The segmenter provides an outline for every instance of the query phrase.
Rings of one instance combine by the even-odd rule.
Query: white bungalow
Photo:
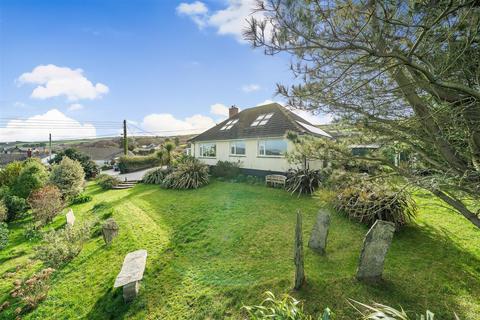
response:
[[[286,136],[288,132],[292,131],[302,135],[306,134],[326,138],[333,138],[330,134],[314,126],[306,120],[291,112],[279,104],[274,103],[247,109],[238,113],[238,108],[234,106],[229,109],[229,118],[212,128],[189,140],[191,144],[190,154],[209,165],[214,165],[219,161],[240,162],[243,170],[246,174],[263,175],[273,173],[284,173],[294,166],[286,160],[285,153],[293,151],[295,146]],[[315,168],[322,167],[320,162],[311,162],[310,167]]]

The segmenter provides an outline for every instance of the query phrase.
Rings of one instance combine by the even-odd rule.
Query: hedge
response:
[[[156,166],[161,165],[161,159],[155,155],[151,155],[147,156],[124,156],[119,159],[118,167],[121,173],[125,173],[132,172],[149,168]]]

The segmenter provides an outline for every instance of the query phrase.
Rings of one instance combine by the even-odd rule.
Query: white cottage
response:
[[[209,165],[214,165],[219,161],[240,162],[243,170],[246,174],[263,175],[273,173],[284,173],[293,166],[285,158],[285,152],[292,152],[296,146],[286,138],[287,132],[292,131],[302,135],[306,134],[326,138],[333,138],[330,134],[314,126],[306,120],[291,112],[279,104],[271,103],[238,112],[238,108],[234,106],[229,109],[229,118],[212,128],[189,140],[191,144],[190,154]],[[309,164],[313,168],[322,166],[319,162]]]

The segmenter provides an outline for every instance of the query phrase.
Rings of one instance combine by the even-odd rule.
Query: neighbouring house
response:
[[[229,110],[229,118],[210,129],[190,139],[190,154],[208,165],[214,165],[219,161],[240,162],[243,170],[246,174],[263,175],[274,173],[284,173],[296,165],[288,162],[285,153],[293,151],[295,146],[286,136],[288,132],[295,132],[301,135],[309,135],[331,139],[330,134],[316,127],[306,120],[276,103],[272,103],[239,111],[238,107],[232,106]],[[320,161],[314,161],[309,163],[311,168],[319,168],[324,164]]]
[[[94,146],[86,146],[80,145],[74,148],[78,150],[78,151],[89,156],[91,160],[95,162],[98,166],[102,166],[105,164],[109,164],[113,160],[117,159],[124,155],[124,150],[121,148],[113,146],[98,147]],[[130,151],[128,151],[128,155],[132,156],[134,154]]]

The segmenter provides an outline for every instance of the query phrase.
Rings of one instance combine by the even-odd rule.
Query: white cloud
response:
[[[78,103],[73,103],[75,104],[71,104],[68,108],[69,111],[74,111],[83,109],[84,107],[83,105]]]
[[[225,106],[226,105],[219,103],[217,103],[210,106],[210,113],[216,115],[224,117],[228,117],[229,115],[229,108]]]
[[[204,3],[200,1],[195,1],[195,2],[188,4],[190,3],[181,3],[176,9],[179,14],[191,15],[206,14],[208,11],[208,9]]]
[[[82,124],[78,121],[72,118],[68,117],[57,109],[52,109],[44,114],[33,116],[23,120],[12,120],[7,123],[6,127],[0,128],[0,142],[21,141],[43,141],[48,140],[49,133],[51,133],[53,139],[78,138],[88,137],[92,138],[96,136],[96,128],[91,124],[86,123]]]
[[[152,114],[145,116],[141,124],[142,128],[152,134],[164,136],[200,133],[216,124],[212,118],[199,114],[183,119],[177,119],[172,114],[164,113],[162,114]]]
[[[204,3],[199,1],[196,1],[192,3],[182,3],[176,7],[177,14],[189,16],[197,25],[201,29],[207,25],[208,19],[208,9]]]
[[[245,92],[248,93],[260,90],[260,86],[256,84],[250,84],[242,86],[241,90]]]
[[[94,84],[85,77],[82,69],[71,69],[67,67],[59,67],[50,63],[49,65],[40,65],[34,68],[31,72],[23,73],[18,79],[19,84],[25,84],[29,83],[39,85],[32,91],[31,98],[44,99],[65,95],[69,101],[76,101],[82,99],[88,99],[92,100],[100,97],[109,92],[109,88],[105,85],[101,83]]]
[[[181,3],[177,8],[177,12],[179,12],[181,6],[185,12],[186,11],[190,10],[190,13],[184,12],[184,14],[189,16],[197,25],[200,29],[206,26],[214,27],[219,35],[232,35],[240,42],[245,42],[242,37],[242,32],[248,27],[247,19],[254,17],[258,19],[262,18],[263,14],[258,12],[252,13],[256,6],[256,0],[228,0],[228,5],[225,9],[219,10],[209,14],[208,9],[205,4],[199,1],[190,4],[186,3]],[[199,7],[195,11],[193,7]]]

